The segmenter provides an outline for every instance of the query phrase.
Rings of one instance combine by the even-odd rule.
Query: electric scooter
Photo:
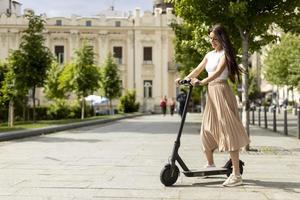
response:
[[[171,186],[177,181],[179,174],[179,169],[177,165],[176,164],[176,160],[178,164],[179,164],[183,171],[181,172],[187,177],[196,177],[216,175],[225,174],[226,174],[228,178],[232,172],[232,164],[231,159],[228,160],[226,164],[222,167],[221,168],[213,167],[197,171],[191,171],[186,165],[182,159],[179,155],[178,152],[180,145],[180,140],[182,133],[183,127],[185,122],[187,111],[188,103],[190,99],[193,88],[193,85],[192,85],[190,80],[183,80],[179,81],[180,86],[181,85],[189,86],[189,89],[185,103],[180,126],[176,141],[175,141],[172,153],[169,162],[165,165],[161,171],[160,176],[161,183],[166,186]],[[240,168],[240,172],[242,175],[243,171],[244,162],[240,160],[239,162]]]

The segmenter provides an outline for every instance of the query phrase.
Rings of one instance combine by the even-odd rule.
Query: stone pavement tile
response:
[[[30,187],[26,188],[20,188],[20,190],[15,193],[14,196],[31,196],[35,197],[35,196],[44,198],[49,197],[59,199],[74,199],[75,197],[79,198],[83,198],[90,199],[97,194],[98,189],[90,189],[75,187],[41,187],[33,188]]]
[[[237,191],[237,187],[235,188],[225,188],[222,195],[221,195],[219,199],[222,200],[243,199],[244,200],[269,200],[269,198],[263,193],[255,191]],[[241,187],[243,187],[242,185]]]
[[[57,188],[55,187],[62,188],[88,188],[90,184],[91,186],[91,181],[76,181],[72,180],[68,181],[62,181],[44,180],[26,180],[26,181],[18,185],[18,187],[30,187],[35,188],[39,187],[48,188]]]
[[[116,188],[106,188],[99,190],[97,195],[93,196],[96,198],[105,199],[105,198],[110,199],[120,198],[133,199],[178,199],[179,197],[179,192],[173,188],[164,188],[166,189],[161,188],[161,190],[153,189],[149,189],[143,188],[145,189],[141,189],[127,188],[129,189],[120,188],[114,187]]]
[[[280,189],[268,187],[270,188],[266,189],[267,188],[254,189],[247,187],[246,188],[247,192],[251,191],[254,192],[260,193],[262,194],[269,200],[269,199],[274,200],[293,200],[300,199],[300,193],[298,192],[291,191],[286,189]]]
[[[6,196],[13,195],[17,190],[16,188],[2,184],[0,186],[0,199],[2,200],[1,196]]]
[[[159,190],[162,188],[162,184],[160,182],[158,173],[156,176],[128,176],[125,172],[122,176],[122,174],[116,174],[110,177],[112,178],[110,179],[105,182],[101,179],[92,183],[90,187],[93,188],[118,188],[123,189],[121,188],[128,189],[141,189],[139,190],[146,189],[155,189]]]
[[[38,196],[28,195],[30,196],[22,195],[5,196],[1,196],[0,194],[0,199],[3,200],[74,200],[74,198],[72,197],[68,198],[70,197],[63,198],[65,197],[60,197],[44,196]]]

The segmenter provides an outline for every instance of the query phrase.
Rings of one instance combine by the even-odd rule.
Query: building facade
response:
[[[177,75],[176,65],[174,61],[174,56],[173,39],[175,36],[170,26],[171,21],[176,19],[172,12],[172,8],[155,7],[155,3],[153,11],[146,11],[142,13],[138,7],[134,13],[124,13],[116,11],[112,7],[96,16],[88,17],[73,16],[69,17],[54,17],[48,18],[45,14],[43,17],[46,22],[44,34],[45,39],[45,44],[52,52],[56,57],[58,62],[62,64],[67,63],[72,61],[75,51],[86,41],[94,50],[96,63],[100,68],[103,64],[109,52],[113,54],[119,66],[123,90],[136,90],[137,98],[141,105],[142,111],[154,111],[158,109],[160,98],[165,95],[169,98],[176,97],[176,89],[174,81]],[[24,16],[17,12],[12,12],[8,15],[5,8],[0,17],[0,60],[3,61],[8,57],[9,51],[19,48],[22,31],[27,28],[28,23]],[[42,88],[37,95],[41,104],[46,104],[47,100],[44,98]],[[6,2],[9,0],[0,0],[1,6],[4,1]]]

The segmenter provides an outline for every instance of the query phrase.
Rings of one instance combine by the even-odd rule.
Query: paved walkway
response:
[[[226,177],[222,175],[205,178],[189,178],[182,175],[173,187],[165,187],[160,183],[159,174],[171,152],[178,128],[180,118],[176,116],[169,116],[154,115],[122,120],[107,124],[87,127],[36,137],[0,143],[0,200],[50,200],[133,199],[154,199],[217,200],[233,199],[254,200],[293,200],[300,199],[300,141],[293,137],[285,137],[267,130],[251,126],[251,148],[258,151],[242,152],[240,157],[246,163],[243,177],[245,184],[239,187],[231,188],[224,188],[220,186]],[[202,155],[200,145],[199,130],[200,126],[199,122],[201,115],[189,114],[182,139],[181,156],[190,168],[199,168],[205,164],[205,160]],[[215,153],[216,165],[221,166],[226,162],[228,157],[228,153]]]

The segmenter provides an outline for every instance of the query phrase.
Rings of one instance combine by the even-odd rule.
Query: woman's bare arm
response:
[[[185,79],[189,79],[194,78],[198,76],[199,76],[199,75],[205,68],[207,61],[207,60],[206,56],[205,56],[198,66],[188,75],[187,75]]]

